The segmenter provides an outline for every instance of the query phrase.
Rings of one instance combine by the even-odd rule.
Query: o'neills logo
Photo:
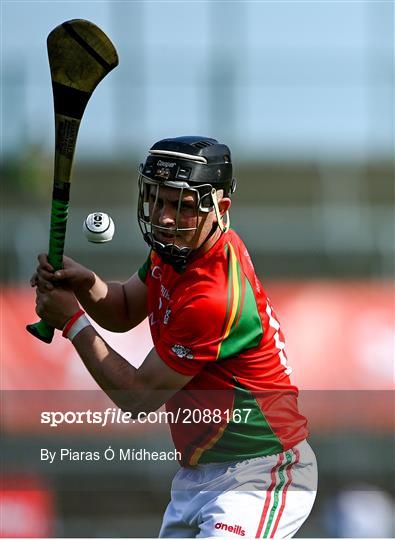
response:
[[[245,536],[245,530],[239,525],[228,525],[224,523],[216,523],[215,526],[216,529],[226,530],[227,531],[235,534],[241,536]]]

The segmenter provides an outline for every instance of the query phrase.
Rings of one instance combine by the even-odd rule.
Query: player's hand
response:
[[[54,272],[53,267],[48,263],[47,254],[41,252],[38,256],[39,264],[30,281],[31,287],[37,287],[40,292],[52,291],[56,285],[60,285],[65,289],[69,289],[75,292],[82,289],[89,290],[95,282],[95,275],[92,271],[66,256],[63,257],[63,269]]]
[[[64,289],[60,287],[57,287],[42,293],[38,287],[36,290],[36,312],[39,317],[44,320],[52,326],[58,329],[63,329],[66,323],[80,308],[78,302],[73,293],[69,290]]]

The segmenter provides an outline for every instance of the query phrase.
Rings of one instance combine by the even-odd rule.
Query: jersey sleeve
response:
[[[157,351],[162,360],[171,368],[184,375],[196,375],[204,366],[208,362],[215,362],[218,358],[218,353],[224,319],[224,313],[220,302],[216,302],[208,296],[202,296],[195,298],[190,298],[187,303],[175,309],[170,315],[166,330],[156,344]]]
[[[145,262],[143,264],[138,270],[138,275],[141,281],[146,284],[147,278],[151,264],[151,253],[150,253],[147,258]]]

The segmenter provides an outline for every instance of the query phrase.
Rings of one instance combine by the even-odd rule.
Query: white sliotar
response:
[[[115,227],[114,223],[112,219],[108,214],[101,212],[93,212],[87,216],[83,223],[83,231],[88,241],[95,243],[103,243],[112,240],[115,231]]]

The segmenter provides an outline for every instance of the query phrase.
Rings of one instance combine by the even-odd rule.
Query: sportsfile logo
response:
[[[225,530],[240,536],[245,536],[245,530],[239,525],[228,525],[224,523],[220,523],[218,521],[215,525],[215,529]]]

